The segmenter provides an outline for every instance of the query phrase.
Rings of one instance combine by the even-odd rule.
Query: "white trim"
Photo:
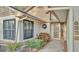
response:
[[[59,22],[59,40],[61,40],[61,24]]]
[[[13,42],[11,43],[15,42],[15,40],[5,39],[0,40],[2,41],[9,42]]]
[[[19,42],[23,42],[28,41],[36,38],[30,38],[28,39],[24,39],[19,41]]]
[[[0,19],[6,20],[7,19],[11,19],[15,18],[15,15],[9,15],[11,16],[0,17]]]
[[[67,20],[67,44],[68,52],[73,52],[74,51],[73,48],[73,43],[74,45],[73,41],[74,37],[73,39],[73,21],[74,23],[73,16],[73,9],[71,7],[69,10],[69,16]]]
[[[16,42],[19,42],[20,41],[19,34],[19,18],[16,17],[16,33],[15,38]]]
[[[48,10],[67,10],[71,8],[69,7],[55,7],[51,8],[48,8]]]
[[[14,15],[9,15],[11,16],[0,17],[0,19],[4,20],[2,21],[9,19],[15,19],[16,22],[16,19]],[[15,42],[16,40],[4,39],[4,38],[0,40],[2,40],[8,42]]]

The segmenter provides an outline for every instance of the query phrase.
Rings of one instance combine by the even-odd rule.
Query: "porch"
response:
[[[46,46],[39,50],[39,52],[64,52],[64,46],[63,48],[64,44],[64,41],[60,40],[53,40],[49,42]]]
[[[49,42],[47,46],[48,48],[45,48],[45,51],[63,51],[64,47],[64,40],[68,41],[67,42],[66,44],[67,44],[68,51],[73,51],[73,30],[72,32],[73,24],[73,15],[72,8],[70,7],[58,7],[52,8],[42,7],[44,8],[40,7],[41,6],[34,8],[36,9],[31,9],[35,7],[32,7],[26,10],[29,10],[26,12],[23,10],[17,9],[20,7],[15,6],[17,7],[9,7],[13,12],[13,15],[11,16],[2,17],[1,19],[10,19],[15,18],[15,20],[14,22],[13,20],[9,25],[11,24],[11,29],[12,29],[12,26],[14,26],[14,30],[11,31],[16,31],[15,32],[15,37],[13,33],[14,32],[11,32],[11,36],[7,35],[1,34],[2,38],[1,39],[5,41],[12,42],[22,42],[27,41],[32,38],[36,38],[37,37],[40,32],[41,34],[41,32],[50,34],[52,42],[51,40],[50,44]],[[0,33],[3,33],[4,31],[2,30],[1,30],[2,32]],[[14,13],[16,10],[17,14],[15,13]],[[6,32],[6,28],[5,27],[5,33]],[[6,26],[6,24],[3,23],[2,25],[4,24]],[[3,22],[3,20],[0,21]],[[12,25],[11,23],[14,23]],[[7,38],[7,39],[3,39],[5,38]],[[52,49],[50,49],[51,46]],[[60,50],[55,50],[58,49]],[[41,8],[41,10],[39,9]],[[7,23],[6,21],[5,23]],[[15,24],[17,25],[14,25]],[[4,35],[4,38],[3,37]]]

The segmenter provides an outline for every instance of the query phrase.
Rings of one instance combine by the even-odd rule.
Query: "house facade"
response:
[[[66,40],[67,42],[68,51],[73,51],[73,46],[74,42],[73,44],[74,36],[73,37],[74,33],[73,28],[74,22],[74,21],[78,21],[79,17],[78,19],[79,15],[78,17],[79,13],[79,7],[72,7],[74,6],[70,7],[49,7],[45,6],[45,7],[38,6],[34,7],[30,7],[26,6],[27,7],[19,6],[20,7],[16,6],[10,7],[8,6],[4,7],[6,6],[1,6],[0,9],[0,40],[8,42],[23,42],[34,38],[38,38],[36,37],[40,34],[38,33],[46,33],[50,34],[51,38],[52,41],[53,39],[60,40]],[[43,25],[47,26],[46,27],[45,29]]]

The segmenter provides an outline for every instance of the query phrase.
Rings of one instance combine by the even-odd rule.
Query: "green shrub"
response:
[[[34,39],[30,40],[26,42],[27,46],[27,47],[31,48],[35,48],[39,49],[43,47],[45,43],[43,40],[39,39]]]
[[[7,45],[8,52],[9,51],[14,52],[15,51],[19,48],[20,48],[22,44],[20,43],[14,42],[16,43],[11,43]]]

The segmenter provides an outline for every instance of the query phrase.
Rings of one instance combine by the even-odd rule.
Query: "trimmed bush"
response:
[[[16,43],[11,43],[7,45],[7,47],[8,51],[13,52],[14,52],[19,48],[20,48],[22,44],[20,43],[14,42]]]
[[[32,39],[34,40],[30,40],[26,42],[27,47],[32,48],[40,49],[41,48],[45,45],[45,42],[43,40],[39,39]]]

